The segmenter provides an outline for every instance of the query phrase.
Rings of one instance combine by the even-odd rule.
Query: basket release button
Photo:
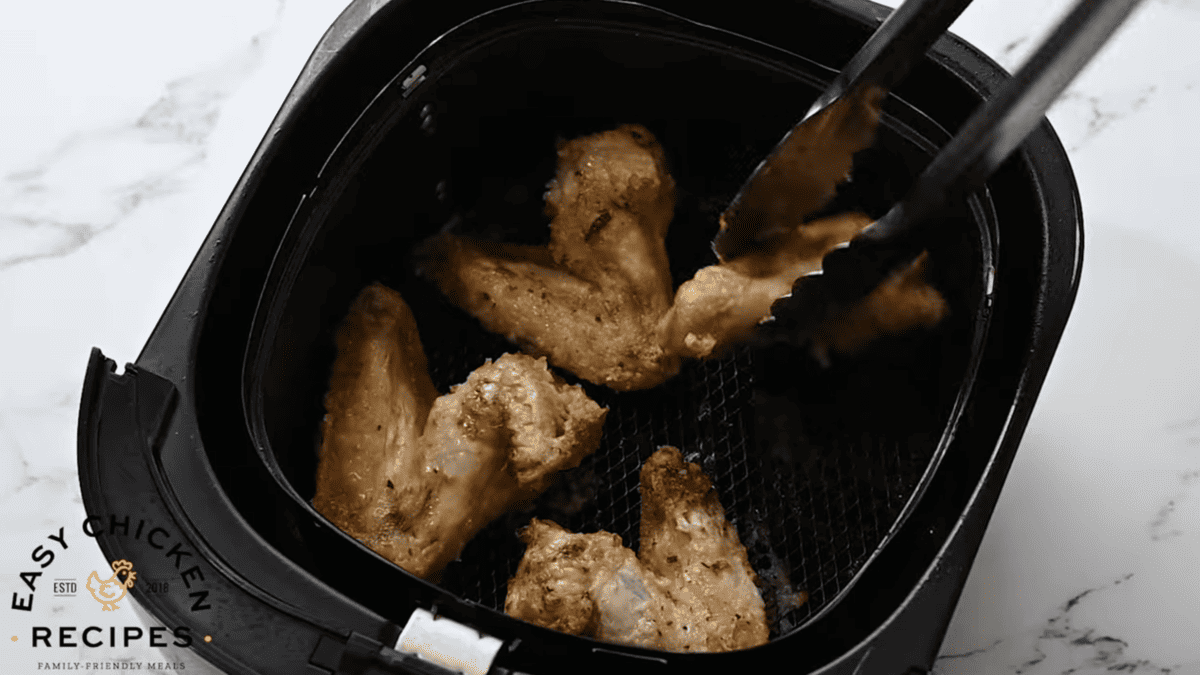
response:
[[[442,666],[454,672],[460,672],[466,675],[486,675],[502,644],[501,640],[480,633],[476,630],[447,618],[436,618],[428,611],[418,608],[413,611],[395,646],[396,651],[410,653]]]

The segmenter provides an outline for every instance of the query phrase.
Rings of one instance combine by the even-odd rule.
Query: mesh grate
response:
[[[618,393],[585,384],[590,395],[610,410],[600,448],[577,468],[561,475],[557,483],[529,509],[506,515],[475,538],[445,573],[440,585],[463,598],[502,610],[508,582],[525,550],[516,533],[532,517],[549,518],[576,532],[612,531],[627,545],[637,550],[640,518],[639,473],[643,462],[661,445],[679,446],[688,461],[699,463],[712,482],[758,573],[774,638],[791,632],[834,600],[882,542],[932,456],[933,444],[915,436],[903,442],[876,432],[847,433],[844,421],[756,386],[756,375],[774,362],[769,356],[744,347],[723,359],[687,364],[679,376],[653,391]],[[431,369],[439,386],[464,379],[463,364],[480,360],[464,358],[482,346],[476,344],[443,352],[431,350]],[[495,344],[499,354],[512,348]]]
[[[640,519],[639,473],[644,461],[662,445],[674,445],[708,474],[759,575],[774,638],[786,635],[835,602],[887,536],[931,461],[965,364],[973,312],[953,310],[950,319],[935,332],[880,340],[866,352],[823,371],[807,353],[793,347],[742,347],[720,359],[686,362],[679,375],[652,390],[622,393],[581,382],[593,400],[609,408],[600,447],[577,468],[561,474],[547,493],[523,510],[509,512],[479,533],[445,571],[439,585],[466,600],[502,611],[508,583],[525,551],[517,533],[533,517],[550,519],[575,532],[611,531],[627,545],[637,551]],[[384,279],[404,296],[416,316],[434,385],[445,393],[486,360],[517,349],[503,337],[485,332],[476,320],[447,302],[433,285],[409,270],[402,278]],[[934,256],[950,263],[935,282],[956,309],[970,306],[965,292],[977,256],[960,248]],[[673,273],[687,277],[712,260],[708,247],[672,249],[668,240]],[[477,237],[492,234],[487,216],[468,216],[460,231]],[[691,203],[682,199],[677,219],[694,220]],[[362,247],[354,255],[368,256],[384,247]]]

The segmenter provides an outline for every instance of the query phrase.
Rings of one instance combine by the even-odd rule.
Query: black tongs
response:
[[[873,145],[880,104],[884,96],[901,81],[969,4],[971,0],[907,0],[887,17],[800,120],[756,168],[721,216],[721,228],[712,244],[722,262],[768,245],[826,204],[850,170],[854,153]]]
[[[1013,77],[1002,85],[998,92],[981,105],[918,178],[901,201],[849,243],[827,254],[822,263],[822,270],[796,279],[791,294],[777,301],[771,311],[776,320],[767,327],[773,338],[802,344],[824,320],[860,300],[896,270],[911,263],[919,252],[921,241],[933,232],[937,217],[950,198],[979,187],[1042,120],[1047,109],[1142,0],[1079,0]],[[909,0],[896,13],[913,3]]]

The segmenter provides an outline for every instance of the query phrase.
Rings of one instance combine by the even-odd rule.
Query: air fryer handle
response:
[[[104,410],[106,401],[101,395],[103,388],[101,380],[110,374],[127,382],[132,389],[132,396],[129,400],[134,412],[130,417],[136,428],[130,430],[153,451],[161,445],[162,435],[171,417],[177,398],[177,390],[170,381],[142,369],[133,364],[127,364],[123,377],[113,375],[115,364],[104,356],[98,348],[93,347],[90,357],[81,402],[80,431],[97,423]]]
[[[398,653],[389,646],[399,635],[399,627],[310,587],[324,612],[312,611],[269,593],[226,560],[190,522],[205,514],[172,512],[176,489],[186,487],[166,481],[162,462],[182,448],[200,442],[185,400],[172,381],[131,363],[118,375],[115,363],[93,348],[82,391],[78,429],[78,462],[80,486],[87,517],[84,527],[108,560],[129,559],[141,578],[170,581],[170,592],[149,593],[142,583],[129,589],[139,604],[169,628],[189,635],[188,647],[228,672],[291,675],[448,675],[448,671],[431,670],[415,656]],[[268,616],[269,644],[275,645],[248,654],[226,647],[230,642],[265,629],[261,619]],[[290,571],[264,557],[260,566],[273,577],[285,577]],[[206,481],[200,470],[188,473],[193,484]],[[223,508],[217,499],[208,501],[210,511]],[[230,537],[234,520],[222,535]]]

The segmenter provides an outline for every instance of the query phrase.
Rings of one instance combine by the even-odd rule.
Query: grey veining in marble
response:
[[[5,244],[0,256],[0,269],[49,257],[65,256],[81,248],[97,236],[112,229],[144,203],[185,189],[191,172],[205,157],[205,144],[216,125],[223,103],[240,88],[247,76],[257,68],[276,24],[253,36],[246,45],[223,57],[213,67],[167,82],[164,94],[131,123],[73,133],[43,159],[41,165],[9,174],[0,179],[0,240]]]
[[[1148,0],[1057,103],[1048,115],[1070,156],[1082,198],[1086,235],[1084,275],[1076,306],[935,665],[938,675],[1097,675],[1110,673],[1200,675],[1200,348],[1200,132],[1200,0]],[[83,514],[75,462],[75,437],[82,375],[92,345],[120,362],[133,361],[310,52],[346,0],[215,0],[202,4],[65,1],[0,4],[0,156],[0,476],[0,599],[24,588],[18,572],[32,569],[31,551],[64,526],[69,544],[43,578],[105,568],[99,550],[77,530]],[[34,612],[0,611],[0,660],[4,672],[35,672],[40,661],[186,662],[188,672],[212,672],[193,652],[146,647],[34,649],[27,644],[31,625],[155,625],[137,606],[118,621],[78,598],[54,598],[41,580]],[[952,29],[1010,70],[1019,65],[1068,3],[1062,0],[976,0]]]

